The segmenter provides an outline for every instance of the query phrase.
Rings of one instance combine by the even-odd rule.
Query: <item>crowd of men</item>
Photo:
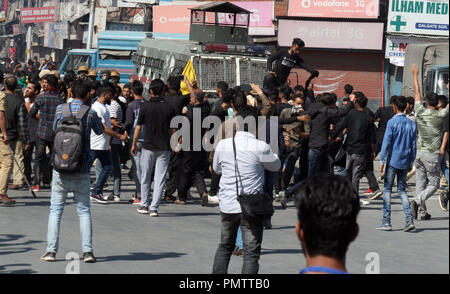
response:
[[[267,193],[284,208],[293,195],[300,194],[297,204],[299,211],[308,206],[319,213],[317,198],[333,208],[325,178],[342,192],[340,205],[352,204],[348,216],[355,222],[359,208],[355,200],[365,205],[382,196],[384,201],[382,224],[376,229],[391,230],[391,196],[395,175],[406,218],[405,232],[415,230],[414,219],[427,220],[431,218],[425,201],[440,188],[441,170],[448,184],[448,164],[444,161],[448,153],[448,97],[433,94],[427,95],[423,103],[417,80],[418,69],[414,67],[415,83],[415,97],[392,96],[389,107],[381,107],[374,113],[367,107],[368,99],[362,91],[354,91],[352,85],[345,85],[346,97],[339,98],[333,93],[314,94],[313,80],[320,74],[304,64],[298,52],[305,45],[295,40],[292,47],[271,57],[268,76],[262,88],[254,84],[230,88],[226,81],[218,81],[216,90],[217,98],[213,104],[195,82],[183,77],[169,77],[167,81],[156,79],[149,84],[149,99],[144,99],[144,85],[136,79],[125,85],[119,83],[120,75],[116,72],[102,72],[99,80],[97,72],[82,66],[75,72],[66,73],[63,80],[51,64],[48,68],[34,60],[29,61],[25,70],[6,71],[0,75],[4,89],[0,93],[0,201],[11,206],[16,202],[7,195],[7,190],[27,189],[26,181],[32,183],[32,191],[39,191],[51,188],[51,205],[48,225],[47,250],[41,259],[53,262],[58,248],[59,227],[67,193],[73,191],[80,219],[83,254],[85,262],[95,262],[92,245],[91,200],[102,204],[125,199],[121,192],[121,178],[129,160],[132,166],[127,175],[135,181],[135,190],[129,202],[138,205],[137,212],[157,217],[161,200],[185,206],[190,200],[190,188],[196,186],[202,207],[214,202],[219,204],[222,222],[221,241],[214,260],[213,273],[226,273],[231,254],[244,255],[243,273],[258,273],[263,230],[272,228],[270,218],[245,220],[236,195]],[[79,114],[82,125],[82,138],[83,161],[77,173],[63,173],[52,167],[55,136],[68,113],[74,115]],[[212,151],[194,148],[195,141],[207,141],[214,129],[195,130],[195,120],[202,120],[209,116],[218,117],[222,123],[214,138]],[[301,243],[306,245],[320,224],[313,226],[306,210],[300,215],[297,230]],[[297,66],[307,69],[311,74],[305,85],[286,86],[286,71]],[[238,117],[256,119],[258,129],[266,128],[266,136],[262,138],[238,122]],[[182,128],[172,124],[173,119],[180,116],[189,121],[189,129],[173,144],[173,135]],[[406,195],[408,173],[416,173],[416,197],[411,202]],[[380,171],[383,176],[384,193],[380,187],[374,173],[374,160],[379,153],[381,161]],[[345,232],[344,251],[357,234],[357,226]],[[359,196],[359,181],[367,176],[370,189]],[[440,201],[442,209],[447,210],[448,194],[441,194]],[[110,177],[114,180],[111,193],[106,193],[105,188]],[[306,183],[317,190],[321,197],[317,197],[304,187]],[[95,163],[96,179],[91,183],[90,170]],[[180,91],[182,81],[190,92],[184,96]],[[211,177],[211,187],[206,186],[205,177]],[[351,183],[351,188],[342,186],[339,181]],[[270,148],[274,137],[278,148]],[[348,179],[325,176],[335,174]],[[314,187],[320,177],[321,186]],[[264,117],[264,126],[257,117]],[[243,245],[235,244],[240,237]],[[337,234],[346,228],[336,228]],[[11,175],[14,181],[8,185]]]

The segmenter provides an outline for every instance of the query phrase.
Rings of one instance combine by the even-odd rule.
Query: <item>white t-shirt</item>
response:
[[[110,136],[104,133],[100,135],[97,135],[93,132],[91,132],[90,143],[90,149],[93,150],[109,150],[110,148]],[[97,101],[92,105],[91,109],[95,111],[100,119],[101,119],[101,122],[105,124],[108,128],[111,128],[111,123],[110,114],[106,106]]]
[[[122,109],[120,105],[117,101],[113,100],[112,100],[110,105],[107,106],[107,108],[110,114],[110,117],[114,118],[121,123],[122,123],[123,117]],[[113,138],[111,142],[113,144],[120,144],[122,143],[120,139],[114,138]],[[116,131],[119,131],[117,130],[113,129]]]

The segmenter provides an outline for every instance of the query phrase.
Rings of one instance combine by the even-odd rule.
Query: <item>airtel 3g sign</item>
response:
[[[379,0],[289,0],[289,6],[288,15],[291,16],[318,17],[332,17],[355,18],[377,18],[379,13]]]

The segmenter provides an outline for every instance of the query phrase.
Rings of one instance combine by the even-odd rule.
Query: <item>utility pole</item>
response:
[[[90,10],[89,21],[88,32],[87,49],[92,49],[92,42],[94,25],[95,9],[96,4],[96,0],[90,0]]]
[[[27,46],[26,47],[26,61],[30,60],[31,58],[31,54],[32,36],[32,25],[28,25],[26,39]]]

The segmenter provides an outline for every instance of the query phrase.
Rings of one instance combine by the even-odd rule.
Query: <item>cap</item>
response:
[[[90,71],[89,69],[88,76],[97,76],[98,75],[97,71],[96,71],[92,69]]]
[[[113,77],[120,77],[120,74],[115,70],[111,71],[111,72],[110,76]]]
[[[84,71],[87,72],[89,70],[88,67],[83,65],[84,66],[80,66],[78,69],[78,72]]]
[[[55,75],[59,80],[60,76],[60,73],[56,70],[52,70],[54,71],[50,71],[50,74]]]
[[[41,79],[45,76],[51,73],[51,71],[46,69],[44,70],[42,70],[39,74],[39,78]]]

